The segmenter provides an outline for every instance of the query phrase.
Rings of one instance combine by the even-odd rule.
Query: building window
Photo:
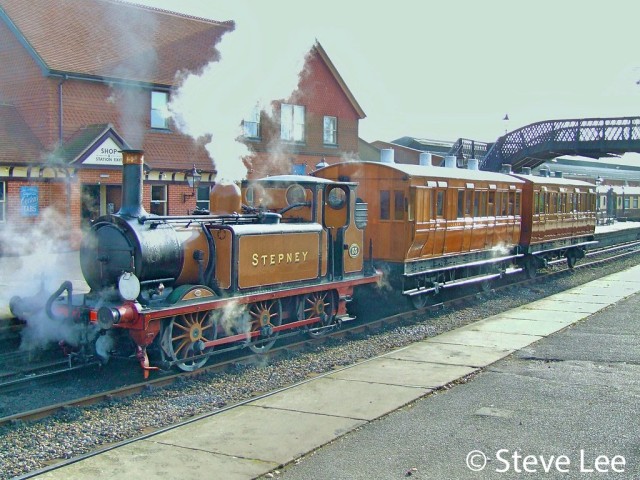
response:
[[[151,213],[162,216],[167,216],[167,189],[166,185],[151,185]]]
[[[203,186],[198,186],[196,196],[197,194],[196,201],[196,208],[200,210],[205,210],[210,211],[210,188],[207,184]]]
[[[168,129],[169,112],[168,109],[168,92],[152,91],[151,94],[151,128],[162,129]]]
[[[4,223],[6,220],[5,212],[6,210],[6,196],[5,192],[6,184],[5,182],[0,182],[0,223]]]
[[[256,105],[251,113],[248,117],[244,119],[242,123],[243,129],[243,136],[247,138],[260,138],[261,135],[260,130],[260,110],[259,105]]]
[[[323,140],[324,144],[329,145],[337,145],[337,118],[330,116],[325,116],[323,124]]]
[[[305,136],[305,107],[303,106],[287,104],[281,104],[281,139],[286,141],[299,142],[304,142]]]

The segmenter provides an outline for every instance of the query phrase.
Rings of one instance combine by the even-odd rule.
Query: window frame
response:
[[[325,115],[323,118],[323,144],[329,146],[337,146],[338,144],[337,134],[338,132],[337,128],[338,118],[334,116],[329,116]],[[327,121],[333,120],[328,126]]]
[[[169,130],[169,125],[168,105],[169,101],[169,92],[158,90],[152,90],[150,99],[151,103],[150,114],[150,128],[158,130]],[[164,99],[162,105],[158,105],[156,99],[160,98],[160,94]]]
[[[302,144],[305,143],[305,129],[306,109],[304,105],[289,104],[283,103],[281,105],[280,122],[280,137],[283,141]]]
[[[151,184],[150,189],[151,198],[150,201],[150,213],[162,216],[168,216],[168,199],[167,184]],[[164,198],[156,199],[154,197],[154,191],[158,191],[159,187],[163,193]],[[156,208],[153,206],[160,206],[164,213],[158,213]]]
[[[249,119],[242,119],[243,136],[244,138],[253,139],[261,139],[261,108],[257,104],[249,116]]]
[[[210,211],[210,185],[199,185],[196,189],[196,207],[197,209]],[[200,198],[205,195],[204,199]]]
[[[379,190],[379,219],[382,221],[391,221],[391,190]]]

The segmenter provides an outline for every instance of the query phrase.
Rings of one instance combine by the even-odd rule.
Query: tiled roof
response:
[[[0,103],[0,164],[32,164],[39,163],[44,153],[44,148],[29,128],[20,115],[16,108],[10,105]]]
[[[197,71],[219,55],[214,48],[224,33],[234,30],[233,22],[219,22],[114,0],[0,0],[0,19],[5,21],[45,71],[119,80],[143,82],[169,86],[173,85],[177,71]]]

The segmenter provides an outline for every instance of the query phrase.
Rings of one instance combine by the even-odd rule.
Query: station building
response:
[[[77,240],[81,229],[99,216],[120,209],[122,156],[123,147],[145,150],[144,207],[148,212],[163,215],[182,215],[209,206],[209,190],[216,180],[216,159],[210,157],[205,146],[212,138],[194,139],[179,132],[166,109],[185,72],[197,73],[220,56],[216,47],[224,35],[234,35],[234,21],[214,21],[115,0],[41,0],[30,2],[19,0],[0,0],[0,193],[0,235],[25,231],[41,222],[46,212],[55,211],[59,217],[51,234]],[[330,163],[358,154],[358,121],[366,116],[320,44],[316,42],[307,54],[304,73],[290,99],[274,99],[274,116],[259,111],[236,120],[253,155],[245,159],[250,178],[283,173],[307,173],[322,161]],[[269,147],[279,141],[281,154],[278,163],[271,162]]]

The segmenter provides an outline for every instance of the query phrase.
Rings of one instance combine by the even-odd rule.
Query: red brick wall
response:
[[[298,87],[291,97],[282,103],[289,103],[305,106],[305,144],[288,144],[280,141],[279,112],[279,102],[276,108],[275,118],[271,119],[263,113],[261,120],[261,140],[256,142],[246,142],[255,153],[251,158],[251,166],[248,178],[257,178],[268,175],[291,173],[291,164],[306,164],[308,173],[324,158],[329,163],[334,163],[348,157],[356,156],[358,151],[358,114],[327,66],[315,51],[307,57],[304,72],[301,76]],[[323,125],[324,115],[337,117],[338,134],[338,147],[323,145]]]

